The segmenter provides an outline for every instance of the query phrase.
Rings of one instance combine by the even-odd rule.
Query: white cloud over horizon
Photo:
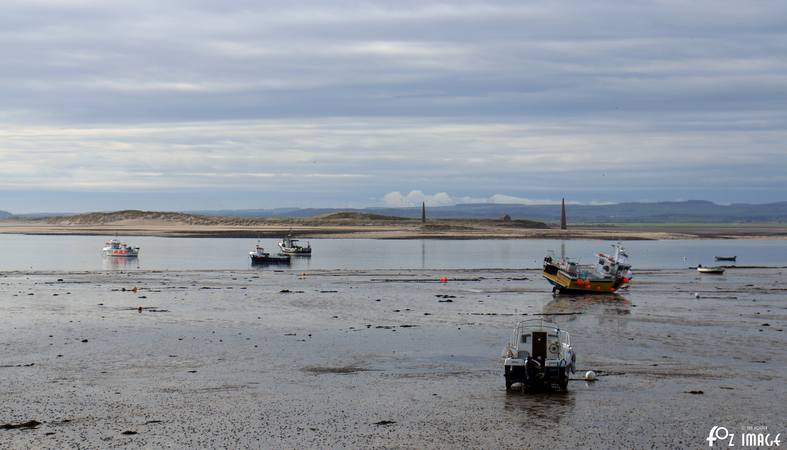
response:
[[[432,207],[439,206],[451,206],[459,204],[475,204],[480,203],[503,204],[530,205],[561,205],[562,199],[557,200],[553,199],[536,199],[520,197],[502,194],[495,194],[488,197],[453,196],[445,192],[440,192],[433,194],[426,194],[419,190],[413,190],[406,194],[397,191],[393,191],[384,195],[382,199],[382,205],[389,207],[416,207],[421,206],[423,202],[428,206]],[[577,205],[582,204],[596,205],[611,204],[614,202],[593,201],[589,202],[570,201],[565,204]]]

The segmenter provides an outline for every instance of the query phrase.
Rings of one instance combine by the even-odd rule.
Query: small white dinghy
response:
[[[725,270],[723,267],[704,267],[700,264],[697,268],[698,273],[709,274],[723,274]]]

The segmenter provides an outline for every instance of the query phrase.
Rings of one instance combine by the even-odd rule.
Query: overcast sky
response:
[[[0,3],[0,209],[14,212],[103,210],[124,208],[191,209],[398,205],[479,201],[531,203],[567,200],[577,203],[705,199],[722,203],[787,201],[787,3],[783,1],[488,1],[292,2],[182,0],[174,1],[7,0]]]

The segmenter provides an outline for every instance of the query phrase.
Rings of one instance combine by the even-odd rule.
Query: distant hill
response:
[[[334,220],[366,220],[389,221],[395,221],[412,220],[412,218],[407,218],[391,216],[350,211],[352,212],[342,211],[344,212],[339,212],[324,214],[315,217],[314,219],[331,221]]]
[[[213,216],[174,212],[145,211],[137,210],[125,210],[112,212],[97,212],[61,216],[30,218],[28,220],[41,221],[56,225],[85,225],[142,224],[146,222],[163,222],[175,224],[198,225],[255,226],[277,224],[289,224],[314,226],[327,225],[351,225],[355,226],[374,225],[420,225],[420,220],[413,218],[399,217],[355,211],[347,211],[333,212],[312,217],[281,218],[277,217],[255,217]],[[548,227],[545,223],[523,220],[497,221],[470,219],[461,222],[480,224],[492,222],[499,226],[543,229]],[[450,227],[455,225],[440,222],[435,222],[431,224]]]
[[[260,222],[260,218],[251,218],[233,217],[227,218],[216,216],[206,216],[177,212],[167,212],[132,210],[125,210],[112,212],[97,212],[62,216],[44,217],[36,219],[52,224],[67,225],[101,225],[134,221],[156,221],[195,225],[252,225]]]
[[[252,225],[283,219],[272,217],[258,217],[203,215],[177,212],[145,211],[137,210],[124,210],[111,212],[96,212],[70,215],[34,218],[50,223],[68,225],[98,225],[134,221],[159,221],[195,225]],[[375,221],[412,221],[413,219],[358,212],[349,212],[344,211],[325,214],[313,217],[298,218],[300,222],[337,222],[360,221],[364,222]]]
[[[652,203],[632,202],[604,205],[567,205],[568,223],[736,223],[759,222],[787,222],[787,202],[764,204],[742,204],[720,205],[712,202],[699,200],[676,202],[658,202]],[[451,206],[427,207],[427,217],[432,218],[496,219],[507,214],[513,219],[541,221],[551,223],[559,223],[560,205],[540,205],[494,204],[462,204]],[[200,211],[194,213],[208,216],[217,215],[239,217],[277,217],[306,218],[338,213],[352,212],[414,219],[420,218],[421,212],[420,206],[409,208],[374,208],[356,209],[308,208],[304,209],[290,208],[246,210]]]
[[[15,216],[0,210],[0,219],[8,218],[56,220],[62,223],[102,223],[121,220],[162,220],[193,224],[227,224],[248,225],[258,223],[262,220],[307,219],[314,221],[355,221],[372,222],[420,219],[421,207],[397,208],[372,207],[363,209],[331,208],[291,208],[170,212],[140,211],[132,210],[109,213],[68,214],[29,214]],[[720,205],[709,201],[692,200],[676,202],[658,202],[652,203],[634,202],[600,205],[567,205],[568,224],[633,223],[675,224],[698,223],[753,223],[774,222],[787,223],[787,201],[765,204],[740,204]],[[476,219],[480,220],[499,219],[507,214],[514,221],[523,221],[543,222],[555,224],[559,222],[560,205],[531,205],[482,203],[435,207],[427,207],[427,217],[431,219]],[[510,226],[528,226],[523,222],[518,222]]]

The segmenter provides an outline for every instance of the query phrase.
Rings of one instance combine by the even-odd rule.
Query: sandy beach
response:
[[[197,237],[280,238],[289,233],[305,238],[342,238],[403,239],[569,239],[636,240],[711,239],[787,239],[787,224],[620,224],[604,225],[572,225],[566,231],[555,227],[533,228],[489,220],[436,220],[423,224],[415,220],[395,221],[373,221],[347,220],[327,221],[315,219],[266,220],[218,218],[208,223],[189,223],[171,220],[151,219],[120,220],[104,223],[72,223],[65,220],[54,222],[35,220],[0,220],[0,234],[95,235],[129,235],[175,237]]]
[[[4,395],[0,424],[15,425],[36,421],[28,428],[0,429],[0,448],[371,448],[547,448],[702,448],[711,427],[767,426],[772,433],[783,432],[787,413],[786,308],[783,269],[729,270],[721,277],[703,277],[689,270],[639,272],[630,292],[614,297],[553,297],[538,271],[495,270],[327,271],[261,270],[227,271],[9,272],[0,273],[0,347],[0,386]],[[571,381],[568,394],[505,392],[500,355],[514,324],[520,319],[546,317],[571,332],[580,370],[596,370],[598,382]]]

